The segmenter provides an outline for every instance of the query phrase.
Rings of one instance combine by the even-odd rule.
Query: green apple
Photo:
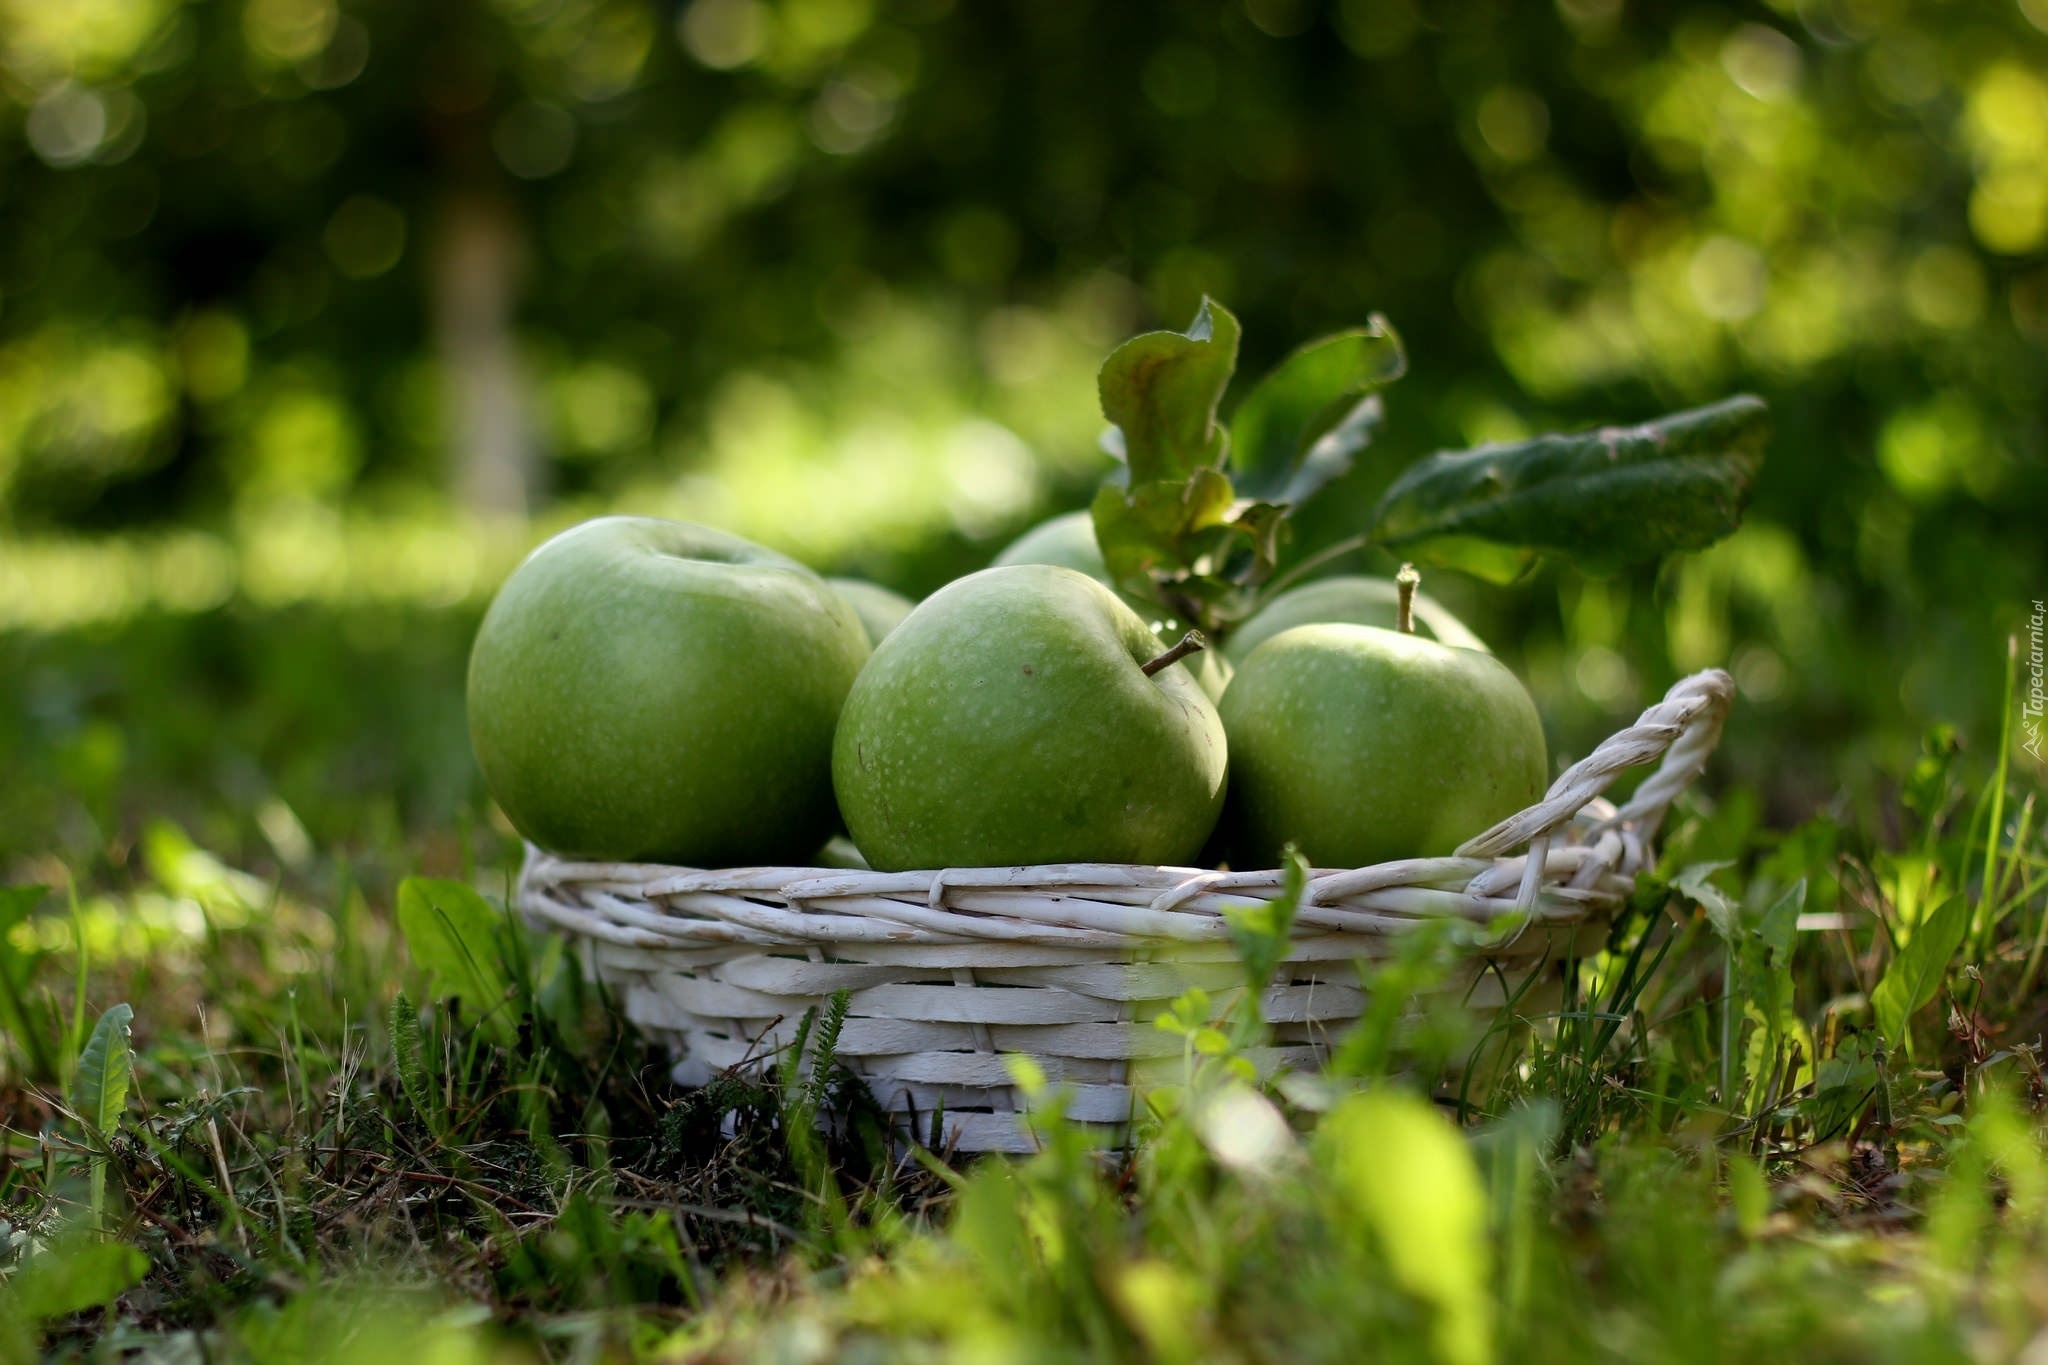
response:
[[[1258,645],[1287,629],[1304,624],[1343,623],[1390,628],[1397,626],[1398,588],[1393,580],[1357,575],[1341,575],[1305,583],[1278,594],[1228,636],[1222,650],[1233,663],[1242,662]],[[1489,648],[1446,608],[1433,599],[1417,591],[1412,604],[1414,623],[1426,634],[1447,645],[1489,653]]]
[[[1397,859],[1442,855],[1538,799],[1546,789],[1547,761],[1543,730],[1532,699],[1513,673],[1492,656],[1392,630],[1343,623],[1296,626],[1270,637],[1242,660],[1220,706],[1230,748],[1232,771],[1228,822],[1234,861],[1244,867],[1274,867],[1283,844],[1293,840],[1315,867],[1356,867]]]
[[[1096,539],[1092,515],[1087,509],[1054,517],[1030,529],[999,553],[992,562],[992,568],[1029,564],[1055,565],[1071,569],[1113,587]]]
[[[992,568],[1032,564],[1055,565],[1072,569],[1110,587],[1124,603],[1149,622],[1157,624],[1162,648],[1168,647],[1184,634],[1185,624],[1166,615],[1159,605],[1131,597],[1112,583],[1097,542],[1091,512],[1084,510],[1055,517],[1027,531],[996,556]],[[1232,660],[1221,651],[1209,649],[1188,661],[1196,680],[1213,701],[1219,700],[1228,684]]]
[[[853,609],[865,630],[871,645],[880,643],[909,613],[915,605],[911,599],[882,586],[863,580],[832,576],[826,580]]]
[[[568,856],[712,867],[794,863],[807,858],[835,828],[829,757],[838,712],[870,649],[856,612],[812,571],[779,554],[710,528],[644,517],[607,517],[581,524],[541,545],[506,581],[485,616],[471,653],[466,700],[473,747],[487,784],[516,829],[534,843]]]
[[[1198,854],[1218,818],[1224,797],[1226,754],[1223,730],[1213,704],[1180,662],[1144,671],[1163,651],[1148,625],[1102,584],[1062,566],[1015,565],[988,569],[956,581],[927,598],[876,650],[847,699],[833,747],[833,777],[841,811],[856,844],[875,868],[885,870],[1072,862],[1186,864]]]

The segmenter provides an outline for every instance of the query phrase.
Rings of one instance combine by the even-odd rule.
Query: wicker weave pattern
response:
[[[516,897],[528,919],[589,940],[588,967],[619,990],[630,1018],[677,1046],[676,1079],[698,1084],[722,1068],[760,1062],[788,1043],[803,1012],[843,988],[853,993],[839,1052],[889,1109],[921,1136],[933,1110],[944,1109],[943,1136],[961,1150],[1029,1150],[1002,1053],[1025,1052],[1074,1091],[1070,1117],[1099,1126],[1112,1142],[1130,1115],[1135,1086],[1179,1067],[1181,1041],[1148,1027],[1163,1003],[1194,984],[1225,998],[1239,979],[1222,912],[1277,897],[1281,872],[1089,864],[886,873],[793,868],[696,869],[567,861],[530,848]],[[1630,891],[1670,802],[1698,775],[1718,738],[1734,689],[1725,671],[1694,674],[1558,778],[1543,799],[1445,856],[1313,873],[1295,924],[1293,950],[1262,1004],[1277,1036],[1260,1065],[1310,1067],[1366,1006],[1354,965],[1390,955],[1394,938],[1424,920],[1450,916],[1495,931],[1450,988],[1472,1009],[1497,1009],[1529,976],[1603,940],[1608,919]],[[1662,759],[1620,809],[1599,796],[1620,771]]]

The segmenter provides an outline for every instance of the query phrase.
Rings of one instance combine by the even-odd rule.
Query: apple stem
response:
[[[1142,672],[1149,677],[1191,654],[1202,651],[1206,646],[1206,640],[1199,630],[1189,630],[1177,643],[1163,653],[1142,665]]]
[[[1397,614],[1397,629],[1404,634],[1414,634],[1413,601],[1421,577],[1412,563],[1403,563],[1395,578],[1398,593]]]

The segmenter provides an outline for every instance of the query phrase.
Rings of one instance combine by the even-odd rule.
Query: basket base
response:
[[[835,1053],[911,1140],[930,1141],[936,1113],[941,1148],[961,1152],[1031,1152],[1040,1146],[1007,1058],[1028,1055],[1067,1095],[1067,1115],[1107,1148],[1124,1143],[1144,1090],[1185,1077],[1185,1041],[1152,1025],[1174,999],[1192,987],[1207,991],[1219,1011],[1244,990],[1241,970],[1228,944],[1168,945],[1153,955],[1025,945],[976,945],[951,964],[944,949],[863,945],[833,954],[713,949],[687,954],[587,943],[585,968],[619,994],[628,1019],[675,1050],[674,1079],[699,1086],[723,1070],[764,1067],[792,1043],[806,1010],[827,1008],[834,992],[847,990],[850,1008]],[[1273,1041],[1247,1055],[1263,1074],[1317,1069],[1369,1003],[1353,959],[1323,952],[1331,945],[1305,939],[1260,1001]],[[1461,965],[1411,1009],[1455,1008],[1472,1019],[1475,1040],[1511,998],[1526,1015],[1549,990],[1532,975],[1558,979],[1557,962],[1604,939],[1604,924],[1550,933],[1550,952],[1519,953],[1513,961],[1475,959]]]

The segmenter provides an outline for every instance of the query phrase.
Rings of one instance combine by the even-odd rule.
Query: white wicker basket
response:
[[[837,1053],[899,1121],[921,1138],[938,1110],[945,1139],[960,1151],[1031,1149],[1004,1054],[1027,1053],[1073,1094],[1069,1115],[1119,1141],[1140,1084],[1179,1068],[1182,1040],[1150,1027],[1162,1004],[1193,985],[1221,993],[1241,980],[1221,912],[1277,896],[1280,872],[1088,864],[887,873],[787,867],[716,870],[568,861],[529,847],[516,898],[528,920],[589,940],[586,967],[617,989],[629,1018],[675,1047],[677,1081],[698,1085],[722,1068],[760,1064],[789,1043],[804,1012],[848,988],[852,1003]],[[1443,856],[1313,873],[1294,924],[1294,946],[1262,1003],[1277,1035],[1261,1066],[1314,1067],[1366,1005],[1355,964],[1388,957],[1394,936],[1433,916],[1512,926],[1478,947],[1468,970],[1448,984],[1472,1009],[1496,1009],[1532,975],[1597,946],[1634,883],[1669,804],[1698,775],[1717,740],[1734,691],[1725,671],[1694,674],[1558,778],[1542,800]],[[1624,768],[1663,761],[1619,810],[1598,796]]]

